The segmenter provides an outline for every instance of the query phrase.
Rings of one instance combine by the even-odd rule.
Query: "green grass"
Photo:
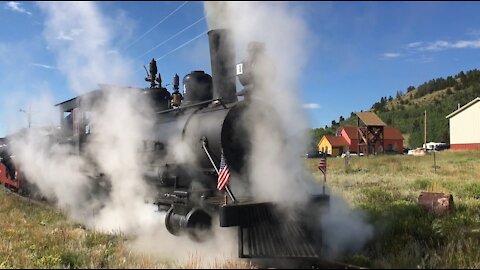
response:
[[[351,158],[349,167],[345,167],[343,158],[328,158],[328,167],[327,183],[333,192],[341,194],[351,207],[364,210],[370,223],[375,226],[375,236],[366,245],[362,251],[355,254],[348,254],[344,259],[351,263],[373,268],[480,268],[480,152],[455,152],[445,151],[436,154],[436,174],[433,165],[433,155],[415,157],[403,155],[391,156],[389,155]],[[454,195],[455,211],[446,217],[439,218],[417,207],[417,201],[421,191],[445,192]],[[307,164],[320,182],[323,178],[317,169],[318,159],[308,159]]]
[[[109,234],[86,229],[81,225],[71,221],[59,211],[33,203],[27,199],[22,199],[0,188],[0,268],[68,268],[72,269],[83,268],[187,268],[242,268],[247,269],[255,267],[247,262],[235,259],[227,258],[209,264],[200,257],[192,255],[186,261],[179,261],[175,259],[144,255],[132,249],[128,244],[134,238],[118,233]]]
[[[154,264],[149,258],[131,254],[124,243],[126,239],[120,235],[112,235],[86,230],[80,225],[70,221],[60,212],[21,199],[3,190],[0,190],[0,268],[138,268],[149,267],[162,268],[162,264]]]

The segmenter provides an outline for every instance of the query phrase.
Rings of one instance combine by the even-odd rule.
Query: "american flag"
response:
[[[226,163],[225,158],[222,151],[220,167],[218,174],[218,178],[217,189],[221,191],[227,184],[230,176],[230,174],[228,166]]]
[[[320,162],[318,166],[318,169],[324,174],[325,174],[327,169],[326,158],[322,158],[321,157]]]

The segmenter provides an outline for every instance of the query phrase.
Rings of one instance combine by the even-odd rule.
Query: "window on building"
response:
[[[393,144],[388,144],[387,147],[387,151],[392,151],[393,149]]]

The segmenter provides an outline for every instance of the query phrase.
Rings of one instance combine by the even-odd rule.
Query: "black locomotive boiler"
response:
[[[155,201],[160,211],[166,211],[165,224],[168,231],[176,236],[187,232],[194,240],[201,241],[208,237],[214,218],[219,218],[220,227],[238,227],[239,257],[320,257],[321,235],[318,228],[318,219],[312,215],[320,205],[329,201],[328,195],[316,194],[307,199],[311,202],[301,211],[297,211],[295,219],[291,219],[272,202],[258,201],[247,193],[238,193],[227,184],[223,192],[217,189],[218,172],[223,159],[230,169],[231,175],[230,182],[243,181],[243,186],[248,186],[248,159],[251,148],[249,125],[244,124],[244,119],[255,94],[255,61],[262,52],[263,48],[260,43],[251,43],[247,59],[237,66],[229,30],[222,29],[208,31],[212,76],[202,71],[194,71],[183,78],[183,91],[180,92],[179,76],[175,74],[172,93],[162,86],[162,80],[154,59],[150,64],[150,73],[146,79],[150,84],[149,88],[129,88],[128,91],[133,91],[149,102],[154,110],[152,131],[144,137],[145,164],[143,176],[147,183],[155,187],[158,195]],[[58,104],[61,114],[61,126],[63,139],[73,144],[77,154],[81,155],[94,129],[90,131],[86,112],[106,94],[107,90],[100,89]],[[177,143],[187,146],[189,158],[181,161],[173,155]],[[236,87],[237,74],[244,89],[237,93]],[[270,112],[265,106],[263,113]]]

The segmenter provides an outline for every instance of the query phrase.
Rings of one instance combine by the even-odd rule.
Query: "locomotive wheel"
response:
[[[212,233],[211,229],[212,225],[212,219],[210,215],[204,211],[200,209],[195,209],[195,208],[190,211],[186,217],[187,220],[188,234],[191,239],[197,242],[202,242],[206,240],[211,237]]]
[[[173,215],[175,215],[173,207],[171,207],[167,212],[165,218],[165,224],[167,231],[173,235],[177,236],[180,235],[180,227],[174,226],[173,227],[170,221],[172,219]]]
[[[204,241],[210,237],[211,233],[212,219],[210,215],[202,209],[196,208],[191,209],[186,216],[174,212],[174,208],[172,206],[167,212],[165,218],[165,225],[167,230],[173,235],[178,236],[184,233],[188,234],[188,235],[193,241],[200,242]]]

